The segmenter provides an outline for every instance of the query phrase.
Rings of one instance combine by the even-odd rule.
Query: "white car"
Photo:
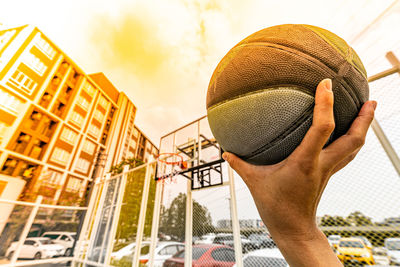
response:
[[[387,253],[390,259],[390,264],[395,265],[400,265],[400,238],[386,238],[384,243],[387,250]]]
[[[42,234],[42,237],[46,237],[51,239],[54,243],[61,245],[65,248],[65,256],[71,256],[72,254],[72,248],[76,238],[76,233],[74,232],[58,232],[52,231],[54,232],[46,232]]]
[[[264,266],[285,267],[289,267],[288,263],[286,261],[281,253],[278,248],[268,248],[266,249],[261,249],[250,252],[243,257],[243,267],[257,267]],[[233,266],[236,267],[236,265]]]
[[[195,241],[194,243],[197,244],[211,244],[213,243],[216,236],[215,234],[206,234],[208,235],[203,235],[200,239]]]
[[[329,237],[327,238],[330,245],[332,248],[334,245],[338,245],[339,241],[340,241],[341,237],[340,235],[329,235],[331,236],[327,236]]]
[[[175,242],[171,242],[165,241],[167,242],[159,242],[155,248],[154,257],[154,267],[162,267],[164,261],[170,258],[179,251],[183,250],[185,247],[183,243]],[[136,245],[135,243],[132,243],[127,246],[123,248],[116,252],[112,253],[111,257],[114,263],[119,257],[120,263],[131,263],[133,259],[133,256]],[[139,260],[141,264],[146,265],[150,257],[149,253],[150,247],[150,242],[142,242],[141,253]],[[125,255],[121,257],[122,254],[126,254]]]
[[[19,258],[23,258],[38,259],[56,257],[64,255],[65,251],[64,247],[58,244],[55,244],[51,239],[47,238],[39,237],[33,238],[27,238],[22,246],[20,251]],[[18,242],[13,242],[7,250],[6,253],[6,258],[11,259],[15,251]]]
[[[376,265],[382,265],[386,266],[390,265],[390,260],[387,254],[387,249],[383,247],[375,247],[377,248],[373,248],[372,253],[373,253],[373,257]]]

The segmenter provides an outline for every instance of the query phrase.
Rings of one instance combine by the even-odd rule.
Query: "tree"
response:
[[[129,173],[128,173],[122,205],[116,235],[116,240],[120,239],[131,240],[135,238],[137,230],[141,205],[146,169],[145,167],[144,167]],[[149,194],[146,210],[146,214],[144,232],[144,236],[149,236],[151,233],[151,226],[152,222],[154,205],[156,184],[155,180],[151,179],[150,183]],[[124,160],[115,166],[112,166],[110,170],[114,175],[123,172],[123,165],[129,165],[130,169],[144,164],[144,162],[133,158],[129,158]]]
[[[320,226],[350,226],[350,224],[341,216],[335,216],[325,215],[321,218],[321,222]]]
[[[346,219],[347,222],[352,225],[357,226],[364,226],[373,225],[371,218],[366,216],[359,211],[353,211],[355,212],[350,213]]]
[[[183,241],[185,238],[185,226],[186,198],[186,194],[180,193],[172,202],[168,209],[163,206],[161,208],[160,234],[170,235],[179,240]],[[203,235],[207,233],[214,232],[215,228],[212,224],[211,216],[207,208],[201,205],[194,200],[193,203],[193,236],[199,236]]]

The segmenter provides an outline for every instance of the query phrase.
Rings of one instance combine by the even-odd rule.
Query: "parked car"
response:
[[[372,249],[373,255],[373,257],[375,261],[376,265],[382,265],[386,266],[390,264],[390,260],[387,253],[387,249],[383,247],[376,247]]]
[[[400,265],[400,238],[386,238],[384,242],[385,246],[385,247],[387,250],[388,255],[390,258],[390,264],[393,265]]]
[[[213,243],[227,245],[233,248],[234,246],[234,238],[232,234],[218,234],[214,239]],[[241,240],[242,250],[243,253],[247,253],[249,251],[254,250],[254,247],[252,246],[252,242],[243,236],[241,236]]]
[[[192,248],[192,267],[207,267],[212,266],[227,267],[232,267],[235,263],[235,254],[234,249],[229,246],[224,245],[212,244],[203,244],[199,245],[194,245]],[[168,259],[164,262],[163,267],[184,267],[185,250],[183,250],[174,255],[172,258]]]
[[[337,245],[339,242],[341,238],[341,236],[339,235],[331,235],[329,236],[328,237],[328,241],[331,247],[333,247],[337,246]]]
[[[208,235],[204,235],[198,240],[194,241],[195,244],[212,244],[216,236],[215,234],[206,234]]]
[[[161,242],[156,245],[154,256],[154,267],[160,267],[163,265],[164,261],[170,258],[175,254],[180,251],[184,250],[185,246],[183,243],[173,242]],[[142,246],[141,250],[141,254],[139,258],[139,263],[140,261],[141,266],[146,266],[150,258],[150,244],[146,244]],[[132,263],[134,251],[128,255],[122,256],[121,262],[126,263]]]
[[[372,245],[370,241],[364,236],[354,236],[354,238],[358,238],[362,240],[366,246],[366,247],[372,251],[373,246]]]
[[[256,234],[252,234],[247,238],[250,240],[251,244],[255,249],[268,248],[272,248],[276,247],[276,245],[272,239],[269,234],[265,233],[258,233]]]
[[[137,243],[133,242],[120,249],[117,251],[111,253],[111,260],[117,260],[117,261],[121,260],[124,256],[128,256],[131,254],[133,254]],[[149,248],[150,244],[150,242],[146,241],[147,242],[142,242],[141,244],[143,251],[144,253],[145,251],[145,250]],[[143,248],[143,247],[148,247],[144,249]],[[141,253],[142,255],[142,252]]]
[[[340,261],[344,264],[357,264],[370,265],[374,265],[375,263],[371,250],[368,249],[365,244],[361,239],[357,238],[341,238],[337,246],[336,253]]]
[[[250,252],[246,255],[243,258],[243,267],[261,267],[259,266],[268,267],[289,267],[288,263],[286,261],[278,248],[268,248],[266,249],[261,249]]]
[[[76,238],[76,233],[74,232],[57,232],[53,231],[51,232],[46,232],[42,234],[42,237],[46,237],[51,239],[54,243],[61,245],[65,248],[65,256],[72,256],[73,253],[72,248]]]
[[[64,247],[58,244],[55,244],[52,240],[48,238],[38,237],[34,237],[32,238],[27,238],[22,246],[20,251],[19,258],[39,259],[55,257],[64,255],[65,251]],[[16,248],[18,242],[12,242],[10,246],[7,250],[5,255],[8,259],[12,258]]]

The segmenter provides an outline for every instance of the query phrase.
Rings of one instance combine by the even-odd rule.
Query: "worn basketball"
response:
[[[356,53],[344,40],[327,30],[312,25],[288,24],[267,28],[250,35],[231,49],[223,58],[214,71],[209,84],[206,103],[209,124],[216,139],[223,149],[237,155],[248,162],[259,165],[273,164],[282,161],[299,145],[312,123],[315,91],[319,82],[326,78],[331,78],[334,95],[334,114],[336,127],[328,142],[329,143],[346,133],[364,103],[368,100],[369,90],[365,68]]]

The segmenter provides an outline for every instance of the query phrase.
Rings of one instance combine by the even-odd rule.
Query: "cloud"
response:
[[[111,67],[123,68],[128,72],[141,77],[148,77],[159,71],[164,62],[168,61],[170,57],[169,47],[160,35],[158,26],[154,17],[144,6],[136,5],[130,8],[118,17],[113,17],[108,14],[98,15],[92,22],[92,42],[97,44],[105,63]]]

